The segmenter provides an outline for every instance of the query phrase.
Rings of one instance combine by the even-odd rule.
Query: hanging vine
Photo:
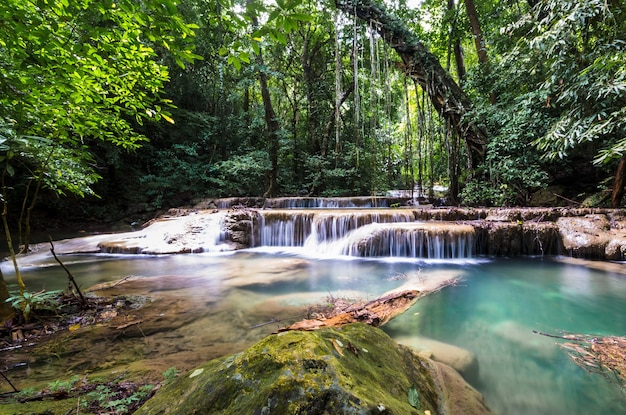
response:
[[[405,73],[413,79],[425,89],[435,110],[443,117],[449,120],[450,124],[465,141],[468,148],[469,165],[473,170],[485,159],[486,135],[479,127],[463,117],[471,108],[471,102],[458,85],[441,66],[438,60],[418,38],[406,28],[402,21],[387,12],[384,7],[372,0],[335,0],[335,4],[339,9],[357,16],[367,22],[376,22],[376,29],[385,42],[395,50],[401,59]]]
[[[360,110],[360,105],[359,72],[358,34],[358,17],[355,4],[353,12],[353,31],[352,54],[354,101],[354,129],[355,137],[356,159],[356,168],[359,169],[359,150],[361,133]]]

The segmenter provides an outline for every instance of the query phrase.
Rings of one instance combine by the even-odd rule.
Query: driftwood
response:
[[[609,381],[618,385],[623,389],[626,388],[626,337],[611,336],[603,337],[578,334],[554,335],[542,332],[534,331],[534,333],[546,336],[568,340],[569,341],[560,346],[567,351],[571,359],[579,366],[588,372],[602,375]]]
[[[487,138],[485,132],[464,116],[472,107],[471,101],[449,74],[441,65],[438,60],[420,40],[413,33],[409,31],[401,20],[386,11],[383,5],[373,0],[335,0],[336,7],[349,15],[354,15],[373,26],[388,45],[394,49],[402,60],[402,67],[408,76],[424,88],[436,110],[446,119],[467,145],[471,168],[475,168],[484,160]]]
[[[339,327],[347,324],[359,322],[368,324],[377,327],[383,325],[396,316],[401,314],[413,305],[421,295],[421,292],[417,290],[406,290],[404,291],[393,292],[366,303],[356,303],[330,316],[322,318],[301,320],[287,327],[282,328],[278,330],[280,332],[294,330],[301,330],[308,331],[323,328]]]

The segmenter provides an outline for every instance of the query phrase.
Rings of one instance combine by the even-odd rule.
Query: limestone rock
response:
[[[572,256],[594,259],[623,259],[626,248],[626,232],[622,229],[623,222],[619,218],[610,220],[605,214],[589,214],[582,217],[563,217],[558,219],[557,222],[564,247]]]
[[[293,331],[269,336],[242,353],[210,361],[160,389],[136,414],[140,415],[163,414],[287,414],[422,414],[429,410],[431,414],[490,414],[481,395],[471,387],[451,368],[416,355],[411,350],[396,343],[382,331],[367,325],[357,323],[344,326],[341,330],[325,329],[309,332]],[[419,398],[418,409],[410,405],[408,395],[410,388],[415,388]]]
[[[421,355],[451,367],[461,374],[466,380],[474,380],[478,379],[478,371],[479,373],[478,361],[475,355],[469,351],[454,345],[423,337],[413,336],[407,336],[393,339],[399,343],[410,347]]]

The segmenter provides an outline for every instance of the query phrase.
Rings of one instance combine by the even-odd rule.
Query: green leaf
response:
[[[229,64],[233,65],[237,70],[240,70],[241,68],[241,62],[239,58],[235,56],[231,55],[230,55],[227,60]]]
[[[241,61],[249,64],[250,62],[250,58],[248,53],[246,52],[242,52],[239,54],[239,58]]]
[[[419,395],[415,387],[411,386],[408,392],[408,401],[411,406],[417,409],[420,409],[420,402]]]
[[[311,15],[302,13],[293,13],[289,15],[294,19],[301,21],[310,22],[314,21],[314,19]]]

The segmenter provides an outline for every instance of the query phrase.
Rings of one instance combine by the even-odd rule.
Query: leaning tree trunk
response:
[[[371,0],[335,0],[336,7],[348,14],[353,14],[372,25],[386,42],[396,51],[402,60],[405,73],[416,81],[421,87],[425,89],[436,110],[444,117],[467,144],[470,166],[473,170],[485,159],[486,133],[463,116],[471,109],[471,102],[458,85],[443,68],[438,60],[418,38],[406,28],[404,24],[398,18],[387,13],[383,6]]]

